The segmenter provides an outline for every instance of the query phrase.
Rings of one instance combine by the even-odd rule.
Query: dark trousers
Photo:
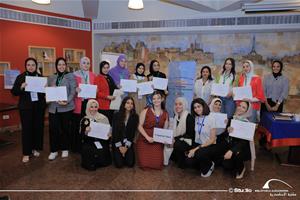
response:
[[[110,124],[112,127],[112,122],[113,118],[114,110],[98,110],[98,112],[104,115],[108,118]]]
[[[192,146],[189,146],[186,142],[182,141],[177,138],[175,138],[174,148],[172,154],[171,158],[173,158],[179,168],[185,168],[187,167],[186,160],[186,154],[191,148],[192,150]]]
[[[33,108],[32,109],[24,110],[19,110],[22,128],[22,143],[23,155],[30,155],[32,154],[32,150],[42,150],[43,148],[44,123],[44,116],[45,112],[44,108],[42,108],[38,106],[33,106]]]
[[[80,122],[82,118],[87,114],[85,114],[86,110],[86,106],[88,101],[87,99],[82,102],[81,110],[81,114],[73,113],[72,120],[71,131],[69,139],[70,139],[70,150],[75,153],[80,153],[82,144],[82,136],[81,136],[79,131],[80,127]]]
[[[132,167],[134,166],[135,162],[135,154],[133,145],[129,148],[128,149],[126,153],[125,152],[125,157],[123,157],[119,149],[113,145],[112,149],[114,164],[117,168],[122,168],[123,166]]]
[[[52,152],[56,152],[59,150],[69,150],[69,143],[70,129],[72,117],[72,111],[68,111],[70,112],[64,112],[60,113],[56,112],[55,114],[51,113],[49,113],[49,127],[50,147],[50,151]]]
[[[234,172],[236,175],[236,173],[240,174],[242,171],[244,167],[244,161],[248,160],[248,157],[245,152],[241,151],[236,155],[232,155],[231,159],[225,160],[224,160],[222,164],[225,170],[229,170]]]
[[[222,149],[217,146],[218,145],[213,144],[207,147],[203,147],[197,150],[193,158],[186,158],[186,163],[187,161],[188,166],[196,168],[196,169],[201,171],[202,174],[206,174],[209,170],[211,168],[212,164],[213,161],[216,156],[220,155]]]
[[[271,98],[267,98],[267,100],[268,104],[272,107],[276,105],[277,103],[278,102],[273,102]],[[265,104],[263,103],[261,106],[261,112],[268,112],[268,111]],[[275,112],[283,112],[283,101],[279,106],[277,111]]]

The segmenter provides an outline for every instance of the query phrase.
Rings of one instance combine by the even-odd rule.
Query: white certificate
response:
[[[155,89],[164,90],[166,90],[168,85],[168,79],[163,78],[153,77],[153,84]]]
[[[109,124],[98,123],[91,121],[90,126],[91,129],[89,133],[88,131],[88,136],[91,137],[107,140],[109,139],[108,135],[111,129],[111,128]]]
[[[251,141],[253,141],[256,125],[255,123],[249,122],[244,122],[237,120],[231,120],[231,125],[229,126],[233,128],[233,132],[229,134],[232,137],[234,137]]]
[[[138,95],[140,96],[150,94],[152,94],[154,91],[152,86],[153,82],[151,81],[147,81],[149,82],[145,82],[139,83],[137,85],[138,91]]]
[[[79,88],[82,90],[78,93],[78,97],[87,98],[96,98],[97,89],[97,85],[85,84],[79,84]]]
[[[45,93],[45,87],[47,84],[47,78],[45,77],[28,76],[27,76],[25,77],[25,81],[27,85],[25,88],[25,92],[26,91],[34,92]]]
[[[225,122],[227,118],[227,114],[223,113],[212,113],[211,111],[212,116],[215,118],[216,126],[215,128],[226,128],[227,124],[226,122]]]
[[[119,110],[122,100],[121,96],[123,93],[124,92],[118,89],[115,89],[113,95],[113,96],[117,97],[115,99],[110,102],[110,109],[113,110]]]
[[[226,97],[229,92],[229,85],[224,84],[220,84],[214,83],[212,85],[211,91],[211,95],[221,96],[222,97]]]
[[[137,80],[121,79],[120,81],[121,89],[122,91],[127,92],[136,92],[137,86]]]
[[[172,144],[173,142],[173,130],[157,128],[154,128],[153,139],[156,142],[166,144]]]
[[[67,101],[67,91],[66,86],[62,86],[58,87],[47,87],[45,88],[46,96],[46,101],[48,102],[63,101]]]
[[[236,100],[251,99],[253,98],[252,93],[252,91],[251,86],[246,86],[244,87],[234,87],[233,90],[234,98],[235,102]]]

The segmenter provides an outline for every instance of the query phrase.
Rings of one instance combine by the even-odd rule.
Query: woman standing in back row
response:
[[[11,92],[14,96],[19,96],[19,101],[18,105],[21,122],[22,128],[22,141],[23,155],[22,162],[27,163],[29,160],[29,156],[33,154],[36,158],[40,155],[39,151],[43,149],[43,143],[44,121],[44,117],[46,104],[45,101],[45,96],[43,93],[29,92],[25,91],[25,87],[27,86],[26,81],[25,83],[26,76],[41,77],[41,76],[37,71],[37,63],[36,59],[32,58],[27,58],[25,61],[25,72],[17,76],[12,89]]]

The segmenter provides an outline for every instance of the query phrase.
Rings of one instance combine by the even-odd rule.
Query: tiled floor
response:
[[[257,147],[257,158],[254,172],[250,172],[248,167],[244,179],[240,180],[235,180],[231,175],[224,172],[221,168],[217,168],[210,178],[202,178],[199,173],[193,170],[182,170],[177,168],[172,164],[161,171],[152,170],[146,171],[141,170],[137,166],[132,169],[127,168],[121,169],[117,169],[111,166],[90,172],[85,170],[80,167],[80,156],[77,154],[70,154],[69,158],[65,159],[58,158],[57,160],[51,162],[47,160],[49,152],[48,147],[48,134],[45,130],[45,149],[39,158],[32,158],[29,164],[23,164],[21,161],[21,155],[20,132],[10,134],[6,133],[0,133],[0,138],[11,140],[14,144],[0,148],[0,190],[1,188],[0,196],[9,195],[11,199],[23,199],[27,200],[36,199],[41,199],[45,200],[52,199],[70,200],[77,199],[237,199],[252,199],[300,199],[300,168],[280,166],[272,152],[268,152],[261,150]],[[288,190],[288,193],[280,192],[255,192],[255,190],[261,190],[266,181],[273,178],[280,179],[290,184],[293,188],[291,188],[279,182],[271,182],[270,187],[273,190]],[[252,189],[250,193],[229,192],[229,188]],[[273,197],[270,195],[294,195],[298,195],[295,197]],[[9,192],[3,190],[39,190],[37,191],[13,191]],[[59,192],[51,190],[68,190]],[[219,191],[204,191],[206,190],[221,190]],[[86,190],[84,191],[73,191],[75,190]],[[101,191],[90,191],[92,190],[103,190]],[[283,148],[276,151],[283,151]]]

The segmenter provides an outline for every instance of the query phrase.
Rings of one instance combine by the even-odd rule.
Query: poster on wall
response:
[[[4,89],[12,89],[14,83],[16,78],[20,73],[20,71],[18,70],[4,70]]]
[[[172,117],[174,116],[174,107],[175,99],[178,97],[185,97],[188,103],[188,105],[190,105],[193,99],[193,94],[194,82],[196,71],[196,62],[194,61],[177,61],[175,62],[171,62],[168,67],[169,71],[169,75],[168,79],[169,79],[168,89],[169,93],[167,98],[166,105],[169,116]]]

